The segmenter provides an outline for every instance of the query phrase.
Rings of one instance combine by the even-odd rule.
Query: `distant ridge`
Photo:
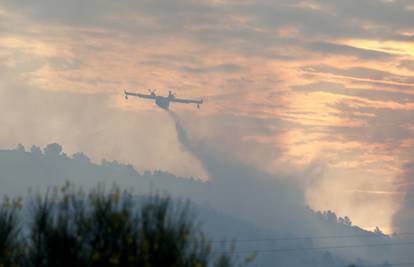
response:
[[[315,212],[305,206],[290,203],[288,210],[282,210],[286,195],[276,195],[283,190],[290,190],[289,187],[283,188],[284,184],[277,182],[261,185],[246,192],[260,192],[262,187],[268,187],[263,195],[246,195],[244,188],[232,187],[228,179],[224,184],[220,181],[205,182],[191,178],[179,177],[164,171],[146,171],[139,173],[132,165],[124,164],[114,161],[103,160],[98,164],[92,162],[84,153],[76,153],[70,156],[66,155],[59,144],[53,143],[42,149],[34,145],[28,151],[21,145],[11,150],[0,150],[0,195],[25,195],[28,189],[42,191],[52,187],[59,187],[67,181],[86,188],[93,187],[98,183],[104,183],[109,186],[115,183],[121,187],[139,194],[145,194],[157,192],[169,194],[175,198],[191,198],[200,221],[213,240],[235,240],[239,250],[263,251],[271,249],[304,248],[338,245],[339,241],[311,239],[311,236],[330,236],[348,235],[358,237],[351,241],[356,245],[372,244],[373,240],[362,237],[369,235],[376,237],[375,242],[393,242],[388,238],[380,233],[373,233],[354,226],[348,217],[338,218],[334,212]],[[261,266],[274,266],[275,261],[282,265],[295,267],[316,266],[327,267],[339,264],[344,267],[347,263],[363,257],[385,261],[388,257],[384,247],[364,251],[352,249],[344,251],[308,251],[299,258],[290,253],[259,255],[258,260]],[[283,201],[272,210],[266,210],[272,206],[272,201]],[[283,224],[287,221],[291,221],[292,227],[290,229]],[[247,200],[249,200],[249,207],[239,206]],[[289,212],[297,212],[289,218],[278,218],[282,216],[290,216]],[[252,214],[257,214],[263,218],[251,218]],[[237,242],[237,240],[250,240],[254,240],[250,242]],[[260,209],[251,214],[250,208]],[[306,239],[300,239],[299,236],[310,236]],[[274,192],[276,196],[265,195]],[[261,203],[264,199],[269,203]],[[361,261],[369,264],[369,260]],[[302,221],[297,221],[299,215]]]

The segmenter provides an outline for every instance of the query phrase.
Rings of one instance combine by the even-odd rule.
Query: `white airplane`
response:
[[[147,99],[153,99],[157,105],[163,109],[168,110],[169,108],[170,102],[184,103],[187,104],[196,104],[198,109],[203,102],[203,100],[198,100],[186,99],[176,98],[175,94],[170,91],[169,92],[168,96],[162,96],[156,95],[155,90],[147,90],[151,93],[147,94],[136,93],[124,91],[124,95],[126,100],[128,100],[128,96],[134,96]]]

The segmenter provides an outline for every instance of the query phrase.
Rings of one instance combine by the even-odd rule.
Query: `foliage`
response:
[[[0,212],[0,266],[21,266],[25,267],[50,266],[77,266],[84,267],[107,266],[176,266],[191,267],[214,266],[218,267],[235,266],[235,260],[229,257],[227,252],[216,254],[212,251],[211,243],[207,239],[194,221],[189,203],[173,201],[168,197],[162,197],[158,195],[147,197],[144,201],[140,201],[127,192],[123,192],[115,186],[108,192],[101,186],[86,194],[81,190],[76,190],[70,183],[61,188],[45,195],[32,196],[27,208],[29,223],[25,224],[29,231],[20,231],[17,204],[10,205],[9,200],[5,201]]]
[[[20,229],[18,225],[18,211],[21,206],[21,200],[13,201],[7,198],[5,198],[0,206],[0,266],[10,266],[19,262],[22,251],[22,249],[19,238]]]

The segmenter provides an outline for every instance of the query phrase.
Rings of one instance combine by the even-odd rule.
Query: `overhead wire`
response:
[[[308,240],[312,240],[335,239],[340,239],[363,238],[392,238],[392,236],[386,235],[364,234],[362,235],[335,235],[317,236],[313,236],[291,237],[287,237],[267,238],[263,238],[241,239],[236,239],[228,241],[226,240],[212,240],[209,242],[216,243],[224,243],[228,242],[231,243],[254,242],[280,241],[285,241]],[[394,235],[398,237],[401,236],[414,236],[414,233],[407,232],[405,233],[397,233]]]
[[[304,251],[321,250],[341,249],[352,248],[365,248],[380,247],[401,246],[405,246],[414,245],[414,242],[397,242],[393,243],[389,243],[367,244],[361,244],[349,245],[327,246],[318,247],[288,248],[265,249],[259,249],[257,250],[251,249],[243,251],[234,251],[230,253],[234,254],[238,254],[261,253],[267,253],[290,252]],[[219,252],[216,253],[222,253],[223,251]]]

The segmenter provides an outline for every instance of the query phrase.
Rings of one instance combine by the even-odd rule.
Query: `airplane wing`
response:
[[[156,97],[156,95],[154,94],[145,94],[137,93],[129,92],[125,91],[124,94],[125,94],[125,98],[128,98],[128,96],[134,96],[142,98],[151,99],[155,99]]]
[[[172,98],[171,100],[170,98],[170,102],[186,103],[189,104],[202,104],[203,102],[203,100],[199,100],[185,99],[176,98]]]

